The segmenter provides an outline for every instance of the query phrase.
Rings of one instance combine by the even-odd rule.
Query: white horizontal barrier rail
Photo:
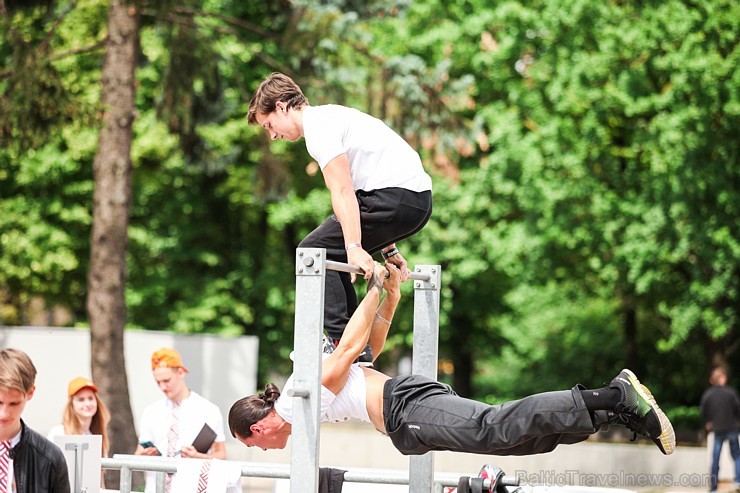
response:
[[[149,471],[167,473],[176,473],[179,461],[195,459],[152,457],[147,457],[132,455],[117,455],[112,458],[102,458],[101,462],[103,469],[122,470],[120,493],[131,493],[131,471]],[[344,482],[409,485],[409,472],[405,470],[363,468],[347,468],[337,467],[346,471],[344,475]],[[241,477],[258,477],[274,479],[290,479],[290,465],[250,462],[238,462],[242,465]],[[440,492],[442,487],[454,487],[458,485],[459,478],[467,474],[443,473],[434,473],[434,480],[435,486]],[[513,484],[517,478],[504,477],[502,481],[506,484]],[[490,487],[490,480],[486,479],[483,487]]]

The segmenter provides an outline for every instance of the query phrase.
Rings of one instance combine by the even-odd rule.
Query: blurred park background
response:
[[[258,386],[290,371],[293,340],[294,256],[298,241],[332,212],[321,174],[301,143],[270,142],[265,130],[246,125],[247,103],[257,85],[272,71],[286,72],[302,86],[311,104],[337,103],[353,106],[382,119],[418,149],[434,181],[434,214],[424,230],[398,245],[410,264],[441,264],[443,271],[439,375],[461,394],[494,402],[581,383],[598,387],[623,367],[631,367],[649,386],[686,440],[701,440],[698,404],[711,366],[722,363],[739,370],[740,256],[740,80],[738,42],[740,3],[734,0],[501,0],[322,0],[0,1],[0,324],[91,327],[91,374],[114,412],[112,452],[130,452],[135,444],[122,347],[125,328],[259,338]],[[386,351],[376,366],[392,374],[411,348],[412,288],[408,285]]]

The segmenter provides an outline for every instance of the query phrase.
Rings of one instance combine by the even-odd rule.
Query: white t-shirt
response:
[[[431,190],[432,185],[430,176],[425,172],[419,154],[401,137],[382,121],[356,109],[338,105],[324,105],[320,106],[306,106],[303,110],[303,131],[308,152],[318,163],[322,171],[331,160],[342,154],[346,154],[350,163],[350,172],[354,189],[368,191],[394,187],[402,188],[416,192]]]
[[[55,437],[61,436],[65,436],[64,428],[65,427],[61,424],[53,426],[47,435],[47,439],[53,442]]]
[[[206,423],[216,432],[215,442],[225,442],[223,417],[218,407],[192,390],[189,396],[181,402],[181,407],[179,413],[179,427],[178,442],[175,450],[180,450],[183,446],[190,445]],[[168,448],[168,436],[172,418],[172,401],[164,398],[148,406],[143,412],[140,423],[139,443],[151,441],[162,455],[166,455]],[[146,493],[155,493],[156,472],[146,472]]]
[[[364,372],[358,364],[352,364],[346,384],[337,396],[324,386],[321,387],[321,399],[320,414],[322,422],[343,422],[354,418],[369,422],[370,418],[367,411],[366,398],[366,384]],[[274,409],[285,421],[292,424],[293,398],[287,395],[287,390],[293,387],[293,375],[291,375],[284,386],[280,396],[275,403]]]

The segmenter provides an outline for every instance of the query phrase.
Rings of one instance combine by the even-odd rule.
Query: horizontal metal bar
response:
[[[101,462],[103,469],[120,469],[125,467],[131,470],[145,471],[176,472],[178,461],[189,459],[127,455],[117,454],[112,458],[102,458]],[[344,477],[344,482],[409,485],[409,472],[405,470],[361,468],[337,468],[346,470]],[[241,477],[258,477],[274,479],[290,479],[290,464],[283,464],[248,462],[238,462],[242,465]],[[434,473],[434,482],[446,486],[457,486],[460,477],[466,474],[446,473]],[[518,484],[517,478],[505,476],[502,480],[503,484]],[[485,489],[490,486],[490,479],[485,479],[484,484]]]
[[[360,275],[364,275],[364,271],[358,266],[351,264],[328,260],[326,260],[326,268],[330,270],[352,273]],[[428,274],[423,274],[415,272],[411,272],[410,279],[428,282],[432,277]]]

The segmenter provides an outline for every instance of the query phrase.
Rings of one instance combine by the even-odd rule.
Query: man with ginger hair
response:
[[[185,377],[188,372],[184,365],[180,354],[174,349],[165,347],[154,352],[151,358],[151,365],[154,378],[159,388],[164,393],[164,398],[148,406],[143,412],[139,429],[139,441],[135,453],[137,455],[196,458],[205,459],[226,459],[223,416],[217,406],[188,388]],[[200,453],[191,445],[206,424],[216,433],[215,440],[207,453]],[[154,493],[156,473],[147,472],[145,493]],[[168,474],[166,478],[165,489],[169,493],[174,474]]]

